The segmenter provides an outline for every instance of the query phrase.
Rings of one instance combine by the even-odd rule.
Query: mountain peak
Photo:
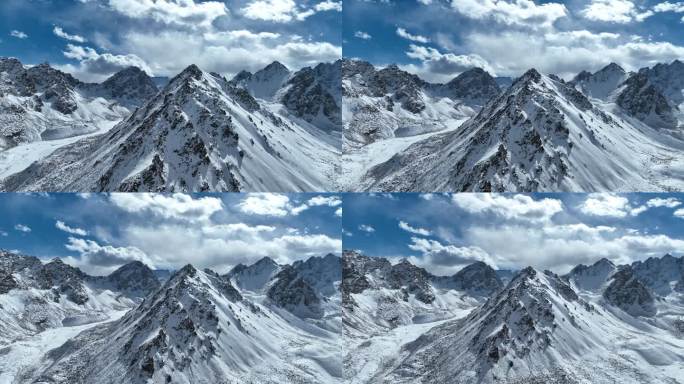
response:
[[[289,69],[284,65],[278,61],[275,61],[264,67],[263,71],[274,72],[289,72]]]
[[[606,66],[596,73],[601,72],[614,72],[625,73],[624,69],[619,65],[613,62],[612,62]]]

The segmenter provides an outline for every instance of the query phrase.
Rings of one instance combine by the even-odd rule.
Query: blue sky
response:
[[[344,56],[365,59],[377,65],[394,63],[431,81],[447,81],[466,69],[475,66],[482,67],[499,76],[518,76],[528,69],[534,67],[546,73],[554,73],[568,78],[584,69],[595,71],[613,61],[630,70],[684,58],[684,2],[656,0],[386,0],[347,0],[344,5],[343,16],[344,20],[343,45]]]
[[[267,255],[280,263],[331,253],[341,254],[341,201],[338,196],[326,194],[198,194],[194,195],[116,194],[0,194],[0,248],[17,251],[47,259],[58,257],[93,274],[106,274],[126,262],[140,260],[155,268],[178,268],[189,263],[201,268],[209,267],[223,273],[238,263],[251,263]]]
[[[243,69],[255,71],[278,59],[293,70],[323,61],[332,61],[341,57],[341,1],[335,0],[155,0],[3,0],[0,4],[0,55],[17,57],[27,64],[35,64],[47,61],[87,81],[99,81],[117,70],[129,65],[136,65],[157,76],[175,75],[190,64],[196,64],[206,70],[231,75]],[[56,32],[55,27],[61,28],[61,32]]]
[[[605,256],[619,264],[671,253],[678,256],[684,255],[684,194],[537,194],[527,195],[505,194],[456,194],[452,195],[430,194],[344,194],[343,243],[345,249],[357,249],[371,256],[381,256],[396,260],[406,257],[413,262],[439,274],[450,274],[475,261],[484,261],[501,269],[518,269],[531,265],[538,268],[549,268],[557,272],[565,272],[579,263],[590,264]]]

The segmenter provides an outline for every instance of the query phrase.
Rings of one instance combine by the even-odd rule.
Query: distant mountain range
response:
[[[209,270],[200,271],[189,264],[160,281],[152,270],[140,262],[126,264],[108,276],[90,276],[58,259],[45,263],[36,258],[2,251],[0,255],[0,335],[0,382],[99,383],[186,382],[331,383],[342,382],[341,352],[339,348],[341,328],[340,291],[341,259],[336,256],[314,257],[288,265],[278,265],[268,257],[250,266],[240,265],[223,276]],[[34,343],[41,343],[42,349],[31,350]]]
[[[345,251],[343,255],[343,319],[348,348],[344,362],[346,379],[357,383],[674,383],[682,377],[681,357],[684,352],[684,259],[669,255],[627,265],[615,265],[605,258],[589,266],[579,265],[563,276],[529,267],[515,273],[510,281],[504,284],[495,270],[481,262],[468,266],[453,276],[435,276],[405,260],[393,265],[385,259],[365,256],[355,251]]]
[[[581,191],[659,191],[684,189],[684,179],[680,177],[684,165],[675,154],[684,152],[684,63],[676,61],[629,73],[614,63],[594,73],[582,72],[569,82],[552,75],[543,75],[532,69],[510,83],[493,77],[479,68],[466,71],[446,84],[431,84],[394,66],[378,69],[363,61],[345,60],[343,64],[343,108],[345,137],[341,186],[349,191],[444,192],[478,191],[485,192]]]
[[[172,79],[153,79],[136,67],[123,70],[101,84],[86,84],[46,64],[32,67],[23,66],[17,59],[0,59],[0,190],[9,191],[270,191],[318,191],[335,189],[341,142],[341,90],[340,81],[341,61],[323,64],[293,72],[276,62],[255,73],[241,72],[230,81],[215,73],[207,73],[192,65]]]

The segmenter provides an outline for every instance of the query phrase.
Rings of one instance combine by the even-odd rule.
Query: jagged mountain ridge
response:
[[[267,258],[251,265],[233,269],[229,274],[222,276],[210,270],[200,271],[189,265],[179,270],[145,297],[140,303],[117,320],[92,327],[45,355],[38,365],[22,369],[17,380],[25,382],[46,380],[57,383],[88,382],[129,383],[148,382],[179,382],[218,381],[231,383],[256,382],[262,383],[295,382],[302,383],[341,382],[341,357],[336,355],[337,339],[341,326],[339,303],[340,258],[332,255],[321,258],[316,257],[281,267],[294,269],[307,278],[315,296],[326,299],[328,304],[322,308],[323,316],[310,321],[264,295],[262,300],[248,291],[241,291],[232,284],[230,275],[236,276],[231,272],[262,268],[264,263],[275,263]],[[142,263],[135,262],[124,266],[109,276],[96,278],[105,285],[136,291],[144,285],[141,276],[155,277],[153,271],[141,269]],[[50,276],[64,280],[75,273],[79,276],[88,276],[72,267]],[[35,264],[36,258],[22,258],[11,262],[18,268]],[[325,288],[334,278],[335,270],[338,276],[334,293]],[[281,291],[296,296],[297,289],[287,288]],[[266,285],[273,284],[281,279],[275,276]],[[332,274],[320,273],[328,269]]]
[[[345,88],[345,117],[344,178],[343,187],[351,191],[440,191],[447,192],[470,191],[584,191],[655,191],[684,189],[684,181],[679,175],[684,164],[670,154],[684,151],[684,137],[679,127],[684,123],[681,94],[684,90],[684,65],[678,61],[628,73],[614,62],[594,73],[582,72],[569,82],[552,75],[545,76],[531,70],[497,93],[481,91],[489,88],[489,82],[476,82],[467,87],[469,92],[483,92],[484,107],[452,125],[452,129],[437,129],[430,134],[424,129],[413,141],[387,132],[402,132],[395,127],[387,131],[385,121],[373,115],[387,108],[360,108],[376,88],[370,80],[375,73],[384,71],[386,84],[400,84],[404,103],[417,113],[435,107],[436,103],[421,96],[426,82],[393,66],[377,71],[370,63],[348,60],[348,71],[343,73]],[[417,117],[420,123],[429,124],[430,117]],[[483,72],[480,68],[465,73]]]
[[[445,320],[428,323],[397,323],[389,330],[376,327],[386,313],[396,313],[396,302],[369,312],[370,317],[362,318],[359,314],[375,296],[377,274],[359,272],[387,269],[388,261],[381,258],[369,258],[353,252],[346,252],[352,265],[346,265],[343,286],[352,287],[344,306],[345,334],[353,340],[345,360],[345,376],[354,383],[502,383],[547,382],[572,383],[584,380],[600,383],[620,382],[639,383],[651,382],[668,383],[679,371],[659,368],[668,366],[672,369],[684,349],[684,342],[675,341],[671,344],[663,340],[681,340],[683,304],[677,293],[669,292],[667,297],[660,297],[652,288],[664,284],[674,287],[683,280],[678,269],[682,259],[669,256],[617,266],[605,258],[589,266],[580,265],[564,276],[528,268],[521,271],[503,288],[493,291],[485,303],[481,302]],[[645,353],[648,345],[659,345],[658,353],[662,360],[646,358],[634,359],[627,357],[634,353]],[[649,279],[641,280],[634,271],[639,269]],[[367,363],[359,362],[360,355],[368,359]]]
[[[109,128],[129,114],[131,110],[140,105],[159,91],[151,78],[140,69],[133,67],[122,70],[100,84],[84,83],[68,74],[53,68],[48,63],[29,67],[14,58],[0,58],[0,149],[13,147],[24,143],[62,138],[81,135]]]
[[[89,138],[61,148],[48,157],[33,164],[27,169],[0,182],[2,190],[101,191],[280,191],[333,190],[336,161],[338,153],[333,136],[305,122],[289,121],[279,105],[262,105],[243,88],[237,87],[218,75],[205,73],[193,65],[171,80],[165,88],[134,113],[106,134]],[[61,168],[66,172],[54,172]]]
[[[428,191],[509,191],[559,191],[648,190],[678,189],[682,180],[662,177],[662,173],[679,164],[668,154],[684,149],[684,142],[633,119],[618,111],[607,112],[595,105],[573,86],[554,76],[544,76],[531,69],[503,93],[489,102],[478,114],[453,131],[436,135],[414,144],[385,162],[372,167],[357,190]]]

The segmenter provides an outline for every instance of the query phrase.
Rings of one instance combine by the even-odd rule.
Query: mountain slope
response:
[[[684,142],[628,117],[617,108],[607,112],[599,108],[572,86],[555,77],[544,76],[531,69],[503,93],[489,102],[478,114],[453,131],[436,135],[412,145],[388,160],[373,167],[354,190],[409,191],[482,191],[486,192],[517,191],[599,191],[680,189],[684,187],[684,177],[679,170],[680,164],[671,154],[684,150]]]
[[[60,149],[21,172],[0,181],[0,189],[10,191],[240,191],[313,191],[333,189],[338,150],[333,137],[306,122],[288,121],[281,105],[261,104],[241,88],[236,87],[217,75],[205,73],[193,65],[171,80],[165,89],[106,134],[85,139]]]
[[[375,376],[375,382],[407,383],[411,382],[434,383],[512,383],[535,382],[572,383],[586,382],[599,383],[622,382],[626,383],[671,382],[673,372],[658,367],[673,366],[683,351],[684,344],[679,341],[668,343],[664,341],[672,336],[669,332],[641,323],[625,323],[608,311],[584,300],[561,278],[549,272],[543,273],[528,267],[512,280],[507,287],[465,318],[444,323],[404,346],[400,356]],[[650,349],[649,345],[658,345],[657,351]]]
[[[210,271],[199,271],[188,265],[177,272],[157,291],[118,321],[86,331],[48,354],[40,366],[22,376],[22,380],[49,380],[55,383],[88,382],[127,383],[162,382],[185,383],[210,382],[243,383],[247,382],[270,383],[293,382],[300,383],[339,382],[340,369],[337,365],[335,334],[264,304],[255,303],[245,297],[226,279]]]

